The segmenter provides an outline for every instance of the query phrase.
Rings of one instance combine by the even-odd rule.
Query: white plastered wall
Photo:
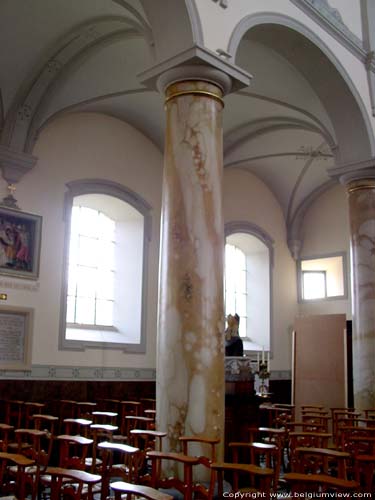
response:
[[[286,234],[285,223],[281,208],[274,196],[264,183],[252,174],[240,169],[224,169],[224,215],[225,223],[233,221],[245,221],[255,224],[265,231],[274,240],[273,292],[272,299],[273,334],[271,341],[271,347],[273,354],[271,365],[272,370],[290,370],[291,354],[291,328],[297,311],[296,282],[296,268],[286,243]]]
[[[23,210],[41,215],[43,219],[39,285],[39,291],[8,290],[8,305],[19,306],[26,304],[35,309],[34,333],[32,355],[32,363],[39,365],[116,367],[121,366],[142,368],[155,367],[155,356],[157,309],[157,290],[162,167],[162,155],[151,142],[132,127],[114,118],[92,113],[67,115],[51,123],[41,134],[33,152],[38,158],[37,166],[18,184],[16,196]],[[64,228],[63,216],[65,184],[72,180],[102,178],[122,184],[142,196],[152,207],[152,231],[149,246],[146,326],[147,332],[147,354],[126,354],[121,351],[96,349],[88,349],[84,352],[58,351],[59,318],[62,283]]]
[[[300,255],[311,257],[340,252],[346,252],[347,258],[347,280],[348,296],[346,299],[323,301],[317,301],[300,304],[299,308],[300,314],[334,314],[343,313],[347,315],[347,319],[351,319],[350,268],[350,236],[348,204],[345,189],[342,185],[337,185],[319,197],[312,205],[305,216],[303,224],[303,247]]]

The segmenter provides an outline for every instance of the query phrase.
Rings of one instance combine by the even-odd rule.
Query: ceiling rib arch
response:
[[[244,143],[249,142],[264,135],[275,132],[279,130],[303,130],[319,134],[333,151],[335,149],[335,145],[331,136],[326,134],[326,130],[323,130],[307,121],[296,118],[288,117],[280,117],[276,116],[274,117],[263,118],[247,122],[226,135],[224,144],[225,156],[228,156]]]
[[[375,149],[375,140],[372,133],[371,124],[363,102],[347,71],[329,47],[314,33],[306,26],[300,22],[286,15],[274,12],[262,12],[244,17],[237,25],[233,31],[229,41],[227,51],[235,59],[241,40],[250,33],[264,45],[271,47],[288,60],[307,79],[326,109],[335,130],[338,144],[337,159],[338,163],[350,163],[368,159],[373,156]],[[342,114],[351,115],[351,121],[344,120]],[[327,94],[327,84],[336,90]],[[291,47],[298,48],[290,58]],[[321,66],[323,71],[318,71]],[[279,40],[276,45],[275,39]]]
[[[119,16],[105,16],[82,24],[67,33],[59,42],[51,53],[50,57],[41,64],[39,69],[28,81],[23,83],[17,96],[6,117],[1,138],[1,143],[14,149],[20,151],[30,152],[33,146],[33,139],[38,126],[38,118],[43,104],[60,78],[66,75],[66,70],[72,62],[76,62],[78,57],[85,57],[89,52],[97,50],[105,44],[110,43],[120,37],[132,36],[146,37],[141,27],[136,24],[134,20]],[[126,28],[118,26],[126,24]]]
[[[247,96],[245,97],[253,98],[271,103],[276,104],[290,110],[295,111],[305,116],[315,122],[324,132],[326,136],[331,138],[330,144],[331,150],[337,147],[336,141],[334,137],[323,122],[316,117],[315,115],[304,109],[300,107],[284,101],[268,96],[261,95],[253,92],[247,91],[240,91],[235,95]]]

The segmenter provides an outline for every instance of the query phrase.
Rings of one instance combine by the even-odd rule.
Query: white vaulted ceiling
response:
[[[141,85],[136,75],[153,65],[153,52],[152,29],[139,1],[85,0],[74,1],[60,0],[3,0],[0,4],[0,45],[3,49],[0,54],[0,85],[3,104],[3,145],[11,145],[12,122],[21,109],[31,113],[24,150],[32,151],[34,140],[41,129],[58,115],[83,111],[92,111],[114,116],[131,124],[152,140],[162,151],[164,140],[164,112],[162,95]],[[253,75],[252,86],[227,97],[224,115],[224,167],[247,169],[263,180],[274,193],[282,208],[287,224],[291,222],[299,208],[316,193],[332,184],[325,170],[333,164],[337,138],[327,110],[311,84],[307,75],[293,64],[293,54],[279,49],[280,39],[274,40],[255,30],[242,39],[235,63]]]

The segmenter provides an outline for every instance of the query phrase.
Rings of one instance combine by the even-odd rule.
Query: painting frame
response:
[[[39,276],[40,255],[42,224],[42,216],[3,206],[0,206],[0,275],[33,280],[37,280]]]

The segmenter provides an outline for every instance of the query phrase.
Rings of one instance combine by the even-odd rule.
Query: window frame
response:
[[[273,357],[273,334],[274,330],[273,309],[273,279],[274,257],[274,241],[268,233],[259,226],[253,223],[246,221],[230,221],[225,224],[224,229],[225,245],[227,240],[227,237],[233,234],[240,233],[248,234],[257,238],[268,248],[269,256],[269,288],[270,292],[269,303],[269,343],[269,350],[271,358]],[[250,337],[240,337],[245,341]],[[246,352],[252,352],[251,350]]]
[[[347,253],[344,251],[338,251],[340,252],[335,252],[315,255],[311,256],[302,256],[298,258],[296,262],[297,270],[297,289],[298,303],[302,304],[306,304],[320,302],[326,302],[338,300],[348,300],[348,266]],[[302,262],[306,260],[318,260],[328,258],[332,258],[334,257],[342,257],[343,286],[344,290],[343,295],[331,296],[327,296],[323,298],[311,299],[303,299],[302,280]]]
[[[63,253],[62,286],[59,329],[59,350],[68,350],[83,351],[89,348],[120,350],[133,353],[144,353],[146,349],[146,322],[149,243],[151,239],[152,224],[151,211],[152,207],[139,195],[133,191],[118,183],[102,179],[86,179],[66,183],[67,191],[65,191],[63,217],[65,225]],[[129,204],[141,214],[144,220],[143,235],[142,284],[140,340],[138,343],[117,343],[67,339],[65,335],[67,324],[66,317],[67,307],[68,273],[69,248],[71,229],[71,215],[74,197],[88,194],[102,194],[117,198]],[[94,327],[90,326],[81,328],[85,330],[112,330],[104,327]]]

